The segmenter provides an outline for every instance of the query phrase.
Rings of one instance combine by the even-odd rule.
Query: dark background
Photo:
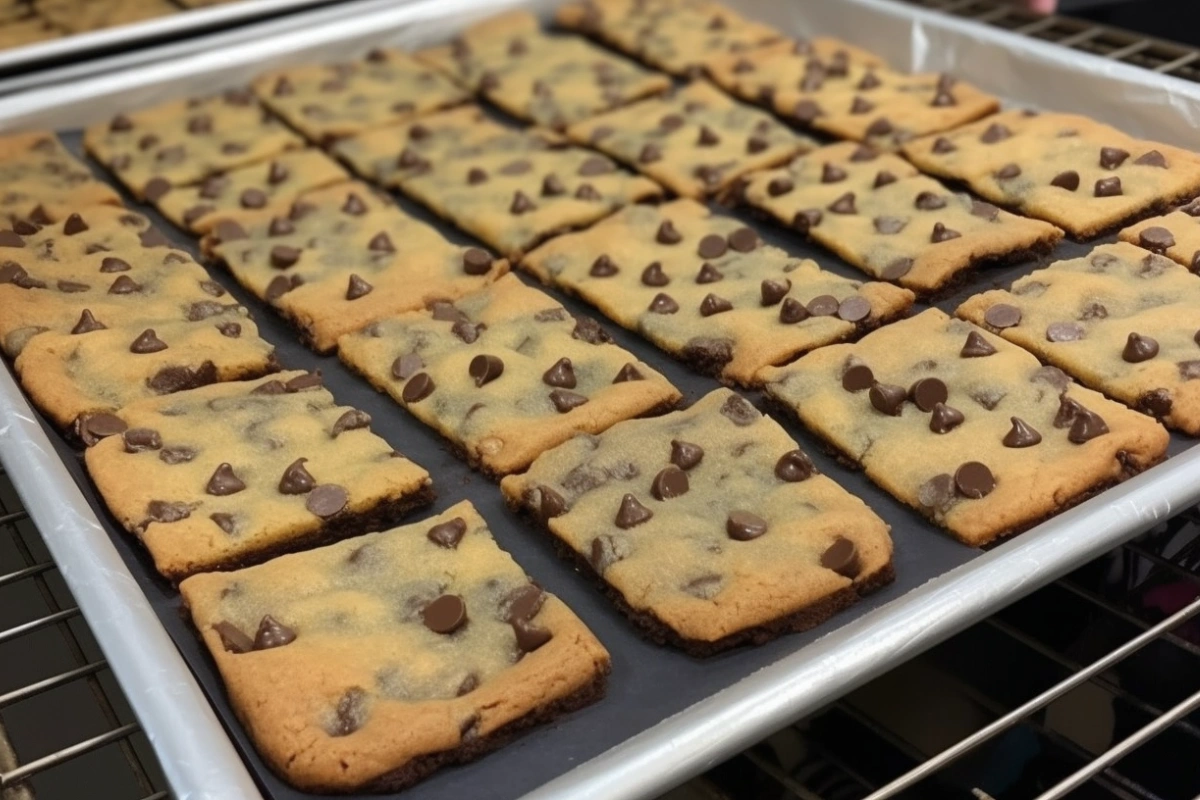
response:
[[[1061,14],[1089,19],[1094,21],[1192,45],[1200,46],[1200,3],[1195,0],[1108,0],[1060,0],[1059,9]]]

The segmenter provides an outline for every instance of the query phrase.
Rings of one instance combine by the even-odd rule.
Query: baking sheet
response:
[[[1171,461],[985,554],[957,543],[856,474],[836,465],[796,423],[781,421],[824,471],[862,498],[894,527],[897,582],[816,630],[702,661],[643,642],[593,587],[556,556],[548,539],[506,511],[497,488],[453,457],[442,440],[332,359],[317,357],[297,344],[295,333],[217,269],[213,274],[250,308],[286,367],[321,368],[338,401],[368,410],[379,434],[433,473],[439,496],[435,511],[470,498],[490,522],[498,541],[533,576],[572,607],[613,653],[614,667],[608,698],[471,765],[444,771],[403,794],[405,798],[626,797],[648,797],[689,776],[1111,547],[1200,499],[1200,450],[1173,436]],[[154,576],[148,557],[104,515],[75,455],[53,431],[40,430],[6,374],[0,384],[5,429],[0,429],[0,457],[9,468],[163,759],[176,793],[183,800],[256,796],[178,660],[181,654],[267,797],[299,798],[264,769],[226,703],[215,671],[195,636],[180,617],[177,594]],[[112,114],[112,109],[242,82],[261,68],[325,57],[345,57],[374,44],[429,42],[486,13],[468,0],[436,0],[345,19],[340,24],[207,51],[147,70],[109,75],[66,87],[55,99],[36,94],[0,100],[0,127],[77,126]],[[618,342],[673,380],[690,401],[717,386],[713,380],[695,376],[629,332],[605,323]],[[815,31],[829,0],[808,0],[784,7],[763,0],[743,3],[750,14],[787,24],[789,30]],[[837,29],[826,29],[876,48],[900,64],[937,68],[919,42],[952,34],[927,22],[912,27],[908,51]],[[837,4],[866,31],[913,10],[874,0],[844,0]],[[858,272],[786,233],[755,223],[769,241],[851,277]],[[962,295],[1008,281],[1038,266],[1032,263],[981,273],[971,287],[938,305],[951,308]],[[1200,108],[1194,86],[1191,96],[1163,110],[1164,119]],[[991,39],[1001,33],[938,17],[938,24]],[[1091,75],[1093,58],[1080,57],[1071,70]],[[572,312],[589,314],[581,304],[556,294]],[[1068,243],[1055,256],[1073,256],[1086,248]],[[179,654],[167,645],[153,618],[160,620]],[[970,76],[988,89],[1005,93],[1005,86]],[[427,220],[429,215],[402,200],[403,208]],[[174,232],[194,252],[194,240]],[[174,229],[150,212],[166,232]],[[65,137],[76,149],[78,134]]]

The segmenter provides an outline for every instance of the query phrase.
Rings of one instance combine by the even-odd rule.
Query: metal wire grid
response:
[[[0,800],[29,800],[88,796],[105,800],[163,800],[170,795],[162,789],[166,784],[151,750],[69,592],[6,475],[0,469],[0,667]]]
[[[1068,48],[1102,56],[1194,82],[1200,82],[1200,49],[1085,20],[1053,15],[1045,16],[1034,14],[1015,4],[988,0],[904,0],[909,3],[1001,28],[1023,35],[1055,43]]]

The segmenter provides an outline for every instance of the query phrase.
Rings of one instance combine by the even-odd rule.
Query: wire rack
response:
[[[1193,508],[762,742],[663,798],[667,800],[882,800],[890,797],[1071,800],[1186,800],[1200,796],[1200,520]],[[6,477],[0,470],[0,800],[161,800],[170,796],[156,759],[57,570]],[[1189,80],[1200,81],[1200,50],[1069,17],[1041,17],[992,0],[908,0],[922,6]]]

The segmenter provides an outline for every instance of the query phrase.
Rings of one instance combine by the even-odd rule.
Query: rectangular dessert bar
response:
[[[544,281],[585,299],[617,323],[640,334],[694,368],[742,385],[754,385],[756,373],[765,366],[784,363],[815,347],[850,338],[906,313],[914,300],[912,292],[885,283],[853,281],[823,270],[814,261],[790,257],[786,252],[763,243],[754,230],[735,219],[714,214],[694,200],[681,199],[659,206],[632,206],[586,230],[552,239],[526,256],[520,265]]]
[[[730,53],[742,53],[783,39],[782,33],[767,25],[747,19],[727,7],[709,0],[583,0],[564,4],[557,9],[554,19],[560,26],[586,34],[651,66],[679,76],[698,77],[707,59]]]
[[[1194,272],[1200,272],[1200,200],[1196,200],[1162,216],[1149,218],[1121,231],[1119,235],[1120,239],[1172,259]]]
[[[958,307],[957,314],[1021,346],[1089,386],[1197,437],[1200,431],[1200,279],[1169,259],[1123,242],[1099,246],[1083,257],[1059,261],[1015,281],[1008,291],[994,290],[973,296]]]
[[[1160,143],[1136,139],[1112,127],[1078,115],[1009,111],[938,136],[928,136],[908,143],[903,151],[923,171],[965,182],[973,191],[989,200],[1051,222],[1084,240],[1200,194],[1200,155]]]
[[[760,644],[783,633],[810,628],[892,578],[892,545],[887,525],[857,498],[820,473],[780,426],[730,390],[716,390],[687,409],[656,418],[621,422],[599,436],[578,436],[541,455],[525,473],[504,478],[502,486],[507,502],[544,526],[568,555],[597,578],[616,605],[652,640],[680,647],[694,655],[706,655],[744,643]]]
[[[198,183],[208,176],[269,159],[288,149],[302,146],[303,140],[277,118],[267,112],[249,90],[230,90],[221,94],[205,98],[174,101],[134,112],[117,114],[110,121],[87,127],[84,136],[85,146],[90,154],[105,166],[139,199],[155,202],[173,187]]]
[[[404,122],[414,117],[466,101],[468,93],[434,69],[397,50],[376,49],[361,60],[331,64],[312,64],[275,70],[254,80],[253,88],[262,102],[314,143],[323,144],[370,129]]]
[[[319,352],[331,352],[341,335],[357,330],[376,320],[402,312],[421,309],[439,301],[452,301],[489,283],[507,271],[507,263],[478,248],[453,245],[432,227],[403,213],[391,201],[359,182],[346,182],[308,193],[283,212],[249,211],[224,215],[203,242],[206,250],[228,267],[242,285],[276,308],[302,331],[305,341]]]
[[[740,199],[831,250],[872,277],[893,280],[917,292],[928,294],[947,286],[964,271],[977,266],[1021,260],[1035,253],[1048,252],[1063,234],[1053,225],[1016,216],[965,195],[952,193],[936,180],[922,175],[903,158],[865,146],[846,142],[826,146],[798,158],[787,166],[750,174],[738,189]]]
[[[370,416],[359,410],[337,405],[332,395],[322,387],[319,373],[286,372],[264,379],[219,384],[126,405],[114,414],[89,421],[95,443],[86,450],[86,467],[110,511],[124,528],[137,536],[150,553],[159,572],[173,581],[196,572],[244,566],[286,551],[385,527],[409,510],[432,501],[429,475],[369,430]]]
[[[95,179],[87,166],[74,157],[51,131],[37,131],[0,137],[0,182],[5,187],[0,196],[0,224],[8,226],[19,220],[43,224],[64,219],[69,214],[93,206],[103,205],[120,206],[121,202],[117,193],[108,185]]]
[[[538,587],[493,539],[484,520],[469,502],[461,502],[435,517],[232,572],[195,575],[179,585],[186,606],[223,678],[231,703],[266,762],[293,787],[312,792],[396,792],[444,766],[469,761],[501,745],[518,730],[549,721],[602,697],[610,664],[609,654],[581,620],[559,599]]]
[[[814,45],[782,43],[744,53],[723,55],[707,61],[707,68],[714,81],[738,97],[764,105],[796,123],[840,138],[866,142],[881,149],[891,149],[917,136],[955,128],[998,110],[998,98],[945,74],[906,74],[889,68],[881,61],[844,47],[821,53]]]
[[[1165,458],[1169,434],[1156,421],[1073,383],[1058,367],[1042,366],[1032,354],[972,324],[932,308],[912,318],[884,327],[855,343],[822,348],[785,367],[764,370],[768,393],[798,416],[802,422],[844,456],[860,466],[873,481],[968,544],[978,546],[1026,529]]]
[[[590,224],[629,203],[661,197],[662,189],[651,180],[620,170],[610,159],[583,148],[571,146],[549,131],[511,130],[490,119],[475,105],[426,116],[413,124],[371,131],[339,142],[334,149],[361,177],[396,188],[506,255],[515,255],[558,233]]]
[[[722,191],[747,172],[776,165],[815,147],[815,141],[796,133],[765,112],[737,102],[705,81],[698,80],[663,97],[651,98],[570,126],[567,134],[576,142],[599,149],[659,182],[681,196],[699,198]]]
[[[575,320],[557,301],[508,274],[486,288],[447,304],[436,304],[430,309],[380,320],[359,333],[339,339],[339,357],[419,419],[442,433],[471,464],[495,477],[525,468],[537,455],[578,433],[599,433],[618,421],[672,408],[682,395],[662,376],[615,344],[594,323]]]
[[[512,11],[470,26],[452,42],[416,53],[417,57],[441,70],[461,85],[479,94],[516,118],[559,129],[600,112],[670,88],[670,78],[644,68],[576,36],[543,33],[535,16],[527,11]]]

